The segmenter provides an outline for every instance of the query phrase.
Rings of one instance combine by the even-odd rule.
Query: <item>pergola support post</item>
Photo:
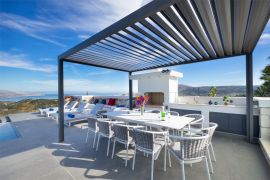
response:
[[[133,98],[133,92],[132,79],[131,81],[130,77],[132,74],[133,73],[129,72],[129,78],[128,76],[129,80],[129,109],[132,110],[133,108],[132,100]]]
[[[64,85],[63,78],[64,74],[63,73],[63,69],[64,61],[62,59],[58,59],[58,114],[59,112],[58,117],[59,131],[58,140],[59,142],[63,142],[64,140]]]
[[[253,141],[254,134],[253,119],[253,57],[252,53],[246,55],[246,102],[247,120],[247,138],[250,143],[254,142]]]

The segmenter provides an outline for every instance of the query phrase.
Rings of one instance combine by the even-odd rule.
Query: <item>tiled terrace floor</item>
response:
[[[127,179],[131,180],[150,179],[150,172],[151,160],[145,157],[141,154],[137,156],[136,162],[135,171],[131,170],[131,161],[128,162],[128,167],[124,168],[124,161],[121,157],[123,156],[122,146],[117,146],[115,159],[106,158],[106,142],[101,140],[100,151],[97,152],[90,148],[90,143],[86,144],[84,142],[86,133],[86,129],[81,129],[77,127],[65,128],[65,132],[66,138],[65,143],[57,144],[58,134],[57,123],[50,119],[45,118],[29,119],[25,120],[16,120],[15,124],[23,137],[15,140],[0,143],[0,180],[15,180],[62,179],[66,180],[71,179]],[[263,155],[259,146],[255,144],[250,144],[241,138],[222,134],[216,133],[213,142],[216,154],[217,160],[213,165],[215,173],[210,177],[214,180],[270,180],[270,172],[269,167]],[[161,153],[159,158],[155,163],[154,179],[181,179],[180,172],[180,166],[173,158],[172,162],[172,168],[168,168],[166,173],[163,170],[163,153]],[[192,166],[193,167],[186,166],[186,180],[200,180],[207,179],[204,163],[199,163]],[[130,155],[134,154],[131,149]],[[92,135],[89,141],[92,142]]]

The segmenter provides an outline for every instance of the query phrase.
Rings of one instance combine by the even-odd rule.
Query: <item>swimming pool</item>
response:
[[[21,136],[16,127],[11,123],[9,122],[5,122],[7,123],[0,123],[0,142],[6,141],[10,140],[15,139]]]

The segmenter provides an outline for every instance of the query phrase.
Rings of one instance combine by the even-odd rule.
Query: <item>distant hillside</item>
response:
[[[11,97],[26,96],[41,95],[41,93],[31,92],[32,93],[21,92],[17,92],[5,90],[0,90],[0,98],[7,98]]]
[[[54,107],[58,105],[58,101],[56,100],[52,100],[40,99],[36,100],[27,99],[16,102],[1,102],[0,100],[0,116],[10,114],[25,112],[36,112],[38,108],[47,107]]]
[[[208,86],[194,87],[186,85],[180,84],[178,87],[178,92],[179,96],[208,96],[209,91],[212,86]],[[218,91],[217,96],[226,96],[224,95],[233,96],[245,96],[246,88],[245,86],[216,86]],[[254,86],[254,92],[258,87],[259,86]]]

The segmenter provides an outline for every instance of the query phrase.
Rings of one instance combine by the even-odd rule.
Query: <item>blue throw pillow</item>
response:
[[[52,108],[50,108],[49,111],[54,111],[54,109]]]
[[[125,107],[125,105],[118,105],[115,107]]]
[[[76,116],[73,114],[68,114],[69,119],[70,118],[74,118]]]
[[[106,104],[106,99],[102,99],[101,102],[102,104]]]
[[[94,104],[96,104],[100,101],[97,99],[96,99],[94,100]]]

